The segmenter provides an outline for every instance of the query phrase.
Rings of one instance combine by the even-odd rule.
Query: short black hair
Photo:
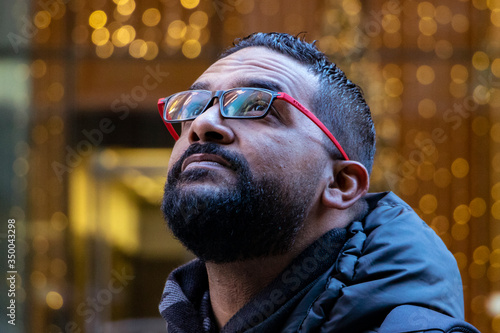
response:
[[[370,174],[372,168],[375,151],[375,130],[370,110],[364,98],[361,88],[349,80],[344,73],[333,63],[329,61],[328,57],[315,46],[315,42],[309,43],[299,36],[294,36],[284,33],[270,32],[272,33],[255,33],[243,38],[236,40],[233,46],[223,52],[220,56],[221,59],[246,47],[264,47],[290,57],[304,65],[314,74],[318,77],[320,88],[311,99],[313,110],[311,110],[328,128],[337,139],[351,160],[356,160],[362,163]],[[335,151],[340,159],[340,152]]]

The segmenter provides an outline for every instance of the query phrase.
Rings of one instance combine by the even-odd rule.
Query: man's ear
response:
[[[333,178],[326,188],[324,190],[322,200],[323,205],[328,207],[342,210],[350,207],[353,205],[362,197],[367,193],[369,186],[369,177],[368,172],[365,167],[361,163],[354,161],[336,161],[333,167]]]

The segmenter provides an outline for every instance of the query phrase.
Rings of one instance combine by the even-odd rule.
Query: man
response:
[[[182,132],[173,149],[162,206],[162,211],[174,235],[199,258],[173,271],[167,281],[159,308],[170,332],[400,332],[430,329],[474,329],[463,321],[463,307],[461,279],[454,259],[437,236],[409,207],[392,193],[367,194],[375,147],[375,134],[370,112],[359,89],[313,45],[293,36],[277,33],[258,33],[241,40],[200,76],[187,92],[178,93],[159,101],[160,114],[172,135],[178,137],[170,123],[182,122]]]

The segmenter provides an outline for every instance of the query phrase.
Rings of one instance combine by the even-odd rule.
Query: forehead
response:
[[[263,47],[247,47],[219,60],[209,67],[196,81],[194,86],[209,90],[223,90],[231,88],[258,84],[258,82],[269,85],[269,87],[276,87],[272,90],[279,90],[290,94],[297,99],[299,98],[310,97],[318,86],[318,80],[316,76],[309,71],[307,67],[296,60],[290,57]]]

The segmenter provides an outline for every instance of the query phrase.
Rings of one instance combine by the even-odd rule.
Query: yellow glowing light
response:
[[[201,44],[196,40],[188,40],[183,44],[182,48],[182,52],[184,56],[190,59],[194,59],[194,58],[198,57],[201,52]]]
[[[469,171],[469,164],[466,159],[461,158],[457,158],[452,164],[451,168],[452,172],[453,175],[458,178],[461,178],[466,177]]]
[[[385,46],[389,48],[397,48],[401,45],[402,39],[400,32],[392,33],[385,32],[383,35],[383,41]]]
[[[474,88],[473,94],[473,98],[475,102],[481,105],[483,105],[488,103],[491,97],[491,95],[490,91],[487,86],[479,85],[478,86]]]
[[[496,89],[492,88],[494,89],[490,89],[490,96],[489,105],[493,108],[500,108],[500,89]]]
[[[453,254],[454,257],[460,270],[465,268],[467,266],[468,262],[468,257],[462,252],[458,252]]]
[[[441,216],[437,216],[431,220],[431,227],[440,235],[441,235],[447,232],[449,228],[449,223],[448,219],[444,216],[440,215]]]
[[[449,88],[450,94],[455,97],[458,98],[464,97],[466,95],[468,87],[466,83],[462,83],[460,84],[453,82],[451,82]]]
[[[57,102],[61,100],[64,95],[64,88],[62,84],[58,82],[57,82],[50,84],[47,90],[47,96],[49,100],[53,102]]]
[[[92,42],[96,45],[103,45],[107,43],[110,37],[110,34],[108,29],[104,28],[100,28],[95,30],[94,31],[92,34]]]
[[[385,92],[391,97],[397,97],[401,95],[403,93],[404,87],[400,79],[396,78],[390,78],[386,81],[385,86]]]
[[[43,77],[46,73],[47,69],[47,65],[46,65],[45,61],[41,60],[42,59],[38,59],[32,62],[30,69],[31,71],[31,75],[35,78],[39,78]]]
[[[199,4],[200,1],[198,0],[182,0],[180,1],[182,6],[187,9],[192,9],[196,8]]]
[[[254,8],[255,2],[254,4],[254,0],[247,0],[243,1],[240,1],[235,3],[235,8],[238,13],[243,14],[248,14],[252,12]]]
[[[62,231],[66,229],[69,223],[67,216],[64,213],[60,212],[55,212],[52,216],[50,222],[51,225],[54,230],[58,231]]]
[[[484,199],[480,198],[474,198],[470,203],[469,208],[470,206],[470,211],[471,215],[475,217],[479,217],[483,215],[486,211],[486,203]]]
[[[488,267],[487,274],[488,280],[493,281],[491,282],[496,282],[500,281],[500,269],[496,267],[494,267],[490,265],[490,267]]]
[[[417,69],[416,75],[417,79],[421,84],[426,85],[430,84],[434,81],[435,77],[434,71],[431,66],[423,65]]]
[[[63,305],[63,299],[61,295],[57,292],[53,291],[51,291],[47,293],[46,298],[46,302],[49,307],[55,310],[56,310],[60,309]]]
[[[473,258],[474,262],[480,265],[482,265],[488,262],[490,255],[490,251],[488,247],[483,245],[476,248],[473,253]]]
[[[437,30],[437,25],[436,21],[432,18],[428,17],[423,17],[419,22],[419,29],[422,33],[423,34],[427,36],[430,36],[435,34]]]
[[[487,5],[490,10],[500,9],[500,0],[487,0]]]
[[[399,127],[397,123],[391,118],[387,117],[382,120],[379,126],[380,126],[380,131],[379,133],[382,138],[389,140],[397,138],[397,137],[399,133]]]
[[[467,81],[468,77],[468,71],[466,67],[460,64],[455,64],[452,68],[450,72],[451,79],[456,83],[464,83]]]
[[[436,42],[435,47],[435,52],[437,56],[441,59],[449,59],[453,54],[453,45],[447,40],[440,40]]]
[[[105,12],[101,10],[97,10],[92,13],[89,18],[89,24],[92,28],[97,29],[104,27],[107,21],[107,16]]]
[[[451,20],[452,27],[455,31],[459,33],[463,33],[466,32],[469,28],[469,21],[467,17],[467,16],[461,14],[457,14],[452,17],[452,22]]]
[[[489,59],[488,55],[484,52],[480,51],[476,51],[478,52],[475,52],[472,58],[472,63],[474,67],[478,70],[484,70],[488,68],[489,66]]]
[[[357,0],[343,0],[342,5],[343,10],[348,14],[348,15],[353,16],[357,15],[361,10],[361,6],[362,7],[359,1]]]
[[[499,182],[492,186],[491,191],[491,195],[493,199],[499,201],[500,199],[500,182]]]
[[[132,57],[136,58],[140,58],[144,56],[146,53],[148,48],[146,43],[144,40],[140,39],[136,39],[130,44],[129,49],[129,53]]]
[[[493,60],[491,64],[491,70],[494,75],[499,78],[500,78],[500,58],[497,58]]]
[[[495,27],[500,27],[500,9],[497,8],[497,9],[492,10],[491,14],[490,15],[490,19],[493,25],[497,26]]]
[[[430,214],[434,212],[437,208],[438,204],[437,200],[435,196],[431,194],[427,194],[423,196],[422,196],[419,202],[419,208],[426,214]]]
[[[147,48],[147,50],[144,56],[142,57],[146,60],[152,60],[156,58],[158,54],[159,50],[157,44],[151,41],[147,41],[149,42],[146,42]]]
[[[441,6],[436,7],[435,16],[435,20],[439,23],[444,25],[450,23],[452,18],[452,13],[449,7],[443,5],[439,5]]]
[[[443,188],[447,187],[451,182],[452,178],[452,176],[449,170],[445,168],[439,168],[435,173],[433,179],[433,180],[437,187]]]
[[[401,67],[395,64],[391,63],[390,63],[386,65],[385,65],[382,73],[385,79],[392,78],[392,77],[399,78],[401,77],[402,72]]]
[[[492,266],[498,268],[500,268],[500,249],[495,249],[495,250],[491,252],[489,259],[491,267]]]
[[[102,45],[98,45],[96,48],[96,55],[100,58],[104,59],[109,58],[112,54],[114,50],[114,44],[109,41],[106,42],[106,43]]]
[[[186,33],[184,38],[190,40],[188,39],[198,40],[200,37],[201,33],[199,29],[190,25],[191,26],[187,26]]]
[[[189,20],[189,24],[199,29],[203,29],[208,23],[208,16],[205,12],[201,11],[196,11],[190,15]]]
[[[116,9],[118,13],[124,16],[126,16],[131,15],[134,11],[136,7],[136,4],[134,0],[122,0],[118,2],[117,7]]]
[[[474,7],[480,10],[484,10],[488,8],[487,5],[487,0],[472,0]]]
[[[468,272],[470,277],[473,279],[478,279],[483,278],[486,272],[486,265],[481,265],[474,262],[469,266],[469,268]]]
[[[142,16],[142,20],[144,24],[151,27],[155,26],[160,22],[161,18],[161,14],[159,10],[155,8],[150,8],[146,10],[145,10]]]
[[[165,39],[165,41],[169,48],[173,49],[175,50],[180,48],[182,44],[182,40],[181,39],[177,39],[173,38],[169,35],[167,35]]]
[[[46,287],[47,282],[47,278],[46,277],[42,272],[35,270],[30,275],[30,281],[33,286],[38,289],[42,289]]]
[[[432,100],[427,98],[420,101],[418,107],[418,111],[420,115],[424,118],[432,118],[436,113],[437,108],[435,102]]]
[[[487,311],[490,316],[494,317],[492,321],[492,327],[496,333],[497,332],[500,331],[500,293],[496,292],[491,293],[488,298],[486,303],[486,307]]]
[[[52,18],[49,12],[44,10],[45,11],[40,11],[34,16],[33,21],[33,22],[37,28],[41,29],[45,29],[46,28],[50,25],[51,21],[51,17]]]
[[[500,143],[500,123],[496,122],[491,128],[490,133],[491,139],[495,142]]]
[[[459,224],[465,224],[469,221],[471,216],[469,207],[463,204],[456,207],[453,213],[453,217],[456,223]]]
[[[471,302],[471,309],[475,314],[484,313],[486,309],[486,307],[485,309],[487,299],[486,296],[482,295],[481,295],[474,297]]]
[[[500,220],[500,201],[497,201],[492,205],[491,210],[491,215],[496,219]]]
[[[114,45],[118,47],[122,47],[127,45],[133,41],[135,39],[136,33],[135,29],[130,25],[126,25],[122,27],[121,27],[116,30],[115,31],[112,36],[112,41]]]
[[[395,15],[391,14],[387,14],[383,16],[382,21],[382,26],[384,30],[390,33],[394,33],[399,31],[400,27],[400,22],[399,18]]]
[[[176,39],[180,39],[184,37],[186,33],[187,29],[185,22],[181,20],[175,20],[169,24],[167,31],[169,36]]]
[[[468,225],[469,224],[454,224],[451,230],[451,234],[454,240],[461,240],[465,239],[469,235],[470,229]]]
[[[433,18],[435,14],[435,8],[433,4],[429,2],[425,2],[425,1],[419,3],[417,9],[418,15],[422,18]]]
[[[82,44],[87,43],[88,36],[89,34],[88,27],[85,25],[79,25],[75,27],[74,27],[71,36],[72,34],[72,39],[74,43],[78,44]]]

